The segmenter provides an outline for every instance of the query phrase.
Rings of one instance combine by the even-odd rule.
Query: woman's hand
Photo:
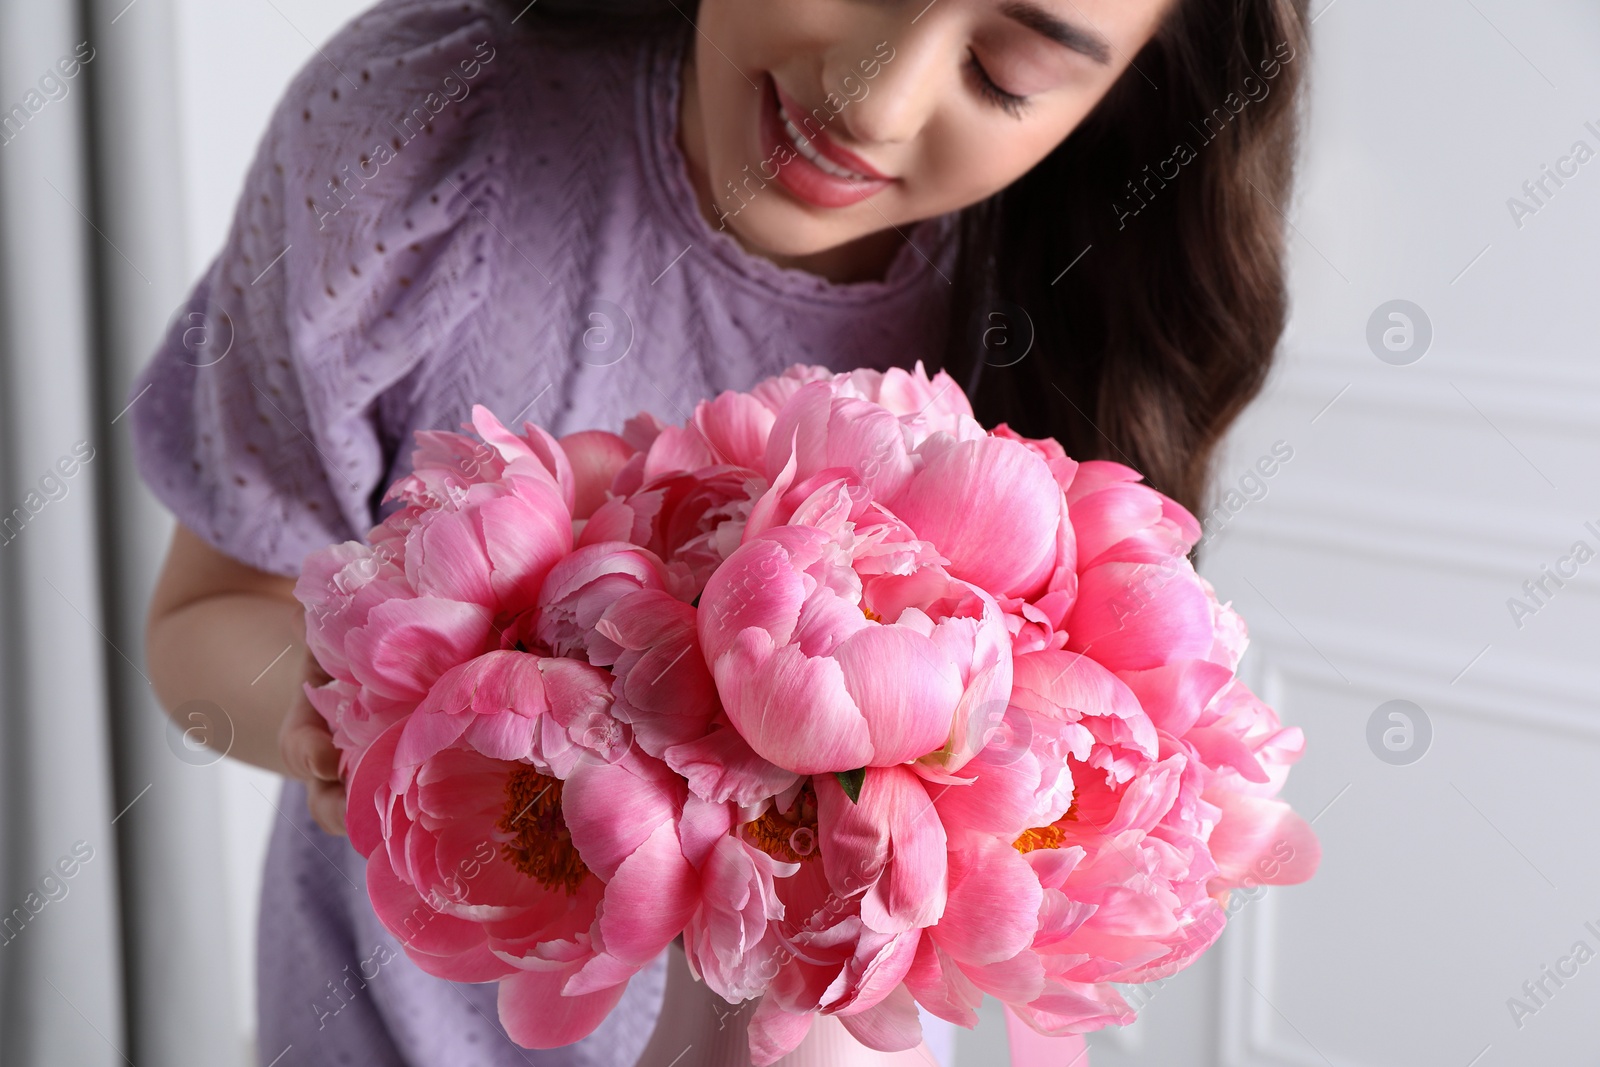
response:
[[[172,715],[190,701],[203,700],[222,710],[233,729],[227,755],[272,772],[306,781],[310,785],[312,811],[320,825],[334,833],[343,833],[343,789],[337,785],[337,756],[327,728],[302,692],[305,680],[319,685],[328,678],[305,650],[305,610],[293,594],[296,578],[261,571],[228,556],[179,523],[151,599],[146,628],[146,657],[152,684],[163,707]]]
[[[310,702],[302,688],[298,688],[293,702],[280,730],[279,745],[283,761],[290,776],[305,782],[309,809],[315,821],[328,834],[345,835],[346,787],[339,777],[339,756],[325,720]],[[331,680],[308,649],[304,653],[302,680],[315,687]]]

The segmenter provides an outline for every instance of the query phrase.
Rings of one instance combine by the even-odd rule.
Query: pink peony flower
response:
[[[1233,889],[1305,880],[1321,858],[1312,829],[1277,796],[1306,742],[1234,676],[1249,639],[1243,621],[1188,561],[1201,528],[1189,513],[1121,463],[1072,460],[1057,441],[983,429],[954,381],[915,369],[836,373],[807,365],[701,403],[682,426],[641,413],[615,434],[589,430],[558,440],[528,423],[518,435],[476,406],[468,435],[420,432],[412,471],[385,496],[400,506],[361,543],[332,546],[308,558],[295,592],[307,606],[307,641],[332,680],[307,692],[331,726],[350,794],[347,821],[378,915],[425,971],[453,980],[500,982],[500,1018],[515,1041],[532,1048],[567,1044],[594,1030],[634,973],[681,933],[692,972],[730,1003],[752,1001],[751,1060],[768,1065],[798,1046],[817,1014],[834,1014],[859,1041],[886,1052],[916,1045],[918,1005],[967,1026],[985,994],[1002,1000],[1032,1035],[1073,1035],[1134,1018],[1115,984],[1153,981],[1186,966],[1220,934]]]
[[[1033,1029],[1050,1034],[1080,1033],[1133,1020],[1133,1013],[1111,983],[1138,983],[1165,977],[1190,964],[1224,929],[1227,890],[1235,886],[1300,882],[1314,873],[1319,851],[1308,826],[1282,802],[1269,799],[1304,744],[1297,730],[1281,730],[1276,717],[1221,665],[1200,658],[1114,676],[1088,656],[1048,651],[1017,657],[1010,715],[1024,715],[1010,738],[1000,737],[968,766],[978,777],[971,787],[948,789],[937,802],[951,839],[949,902],[943,919],[929,932],[906,981],[921,1003],[947,1019],[969,1025],[984,992],[1005,1000]],[[1070,808],[1053,811],[1040,802],[1054,756],[1065,749],[1072,782]]]
[[[538,596],[537,609],[520,620],[514,632],[504,634],[508,645],[520,640],[527,647],[541,647],[560,655],[585,656],[595,644],[614,657],[616,649],[604,636],[595,632],[601,617],[621,598],[642,590],[661,590],[666,582],[660,560],[652,553],[625,542],[602,542],[581,547],[553,566]]]
[[[699,647],[695,609],[661,591],[646,589],[624,595],[608,608],[595,625],[596,638],[590,642],[588,658],[593,665],[609,667],[614,677],[612,714],[632,727],[638,743],[649,754],[663,759],[679,746],[704,739],[718,710],[716,688]]]
[[[1064,621],[1068,650],[1093,653],[1098,661],[1114,670],[1151,668],[1177,659],[1207,656],[1214,643],[1212,597],[1185,555],[1200,536],[1200,526],[1182,506],[1147,486],[1138,484],[1141,475],[1124,465],[1104,461],[1080,463],[1065,494],[1077,540],[1078,591],[1070,614]]]
[[[919,360],[910,372],[896,367],[883,371],[864,369],[830,375],[818,368],[796,367],[755,387],[753,392],[776,411],[780,410],[801,386],[814,381],[826,382],[835,396],[867,401],[880,406],[899,419],[909,432],[910,447],[914,449],[933,433],[942,432],[958,438],[984,435],[965,394],[950,376],[940,370],[930,379]]]
[[[489,653],[446,674],[413,716],[391,728],[367,751],[351,782],[350,839],[368,858],[368,888],[379,917],[424,971],[457,981],[500,980],[500,1016],[510,1035],[526,1048],[567,1045],[591,1031],[619,999],[627,981],[681,931],[695,905],[699,879],[683,854],[679,826],[685,795],[681,781],[658,761],[593,730],[594,716],[610,703],[607,674],[579,662],[506,651]]]
[[[749,1023],[752,1058],[757,1065],[770,1064],[799,1045],[817,1014],[834,1014],[861,1043],[889,1052],[912,1048],[922,1039],[914,1001],[901,982],[912,963],[925,928],[944,912],[947,881],[945,833],[920,778],[906,767],[867,769],[856,801],[851,801],[831,774],[811,778],[738,830],[756,849],[800,869],[773,882],[783,917],[768,926],[777,944],[762,943],[748,965],[766,970],[766,990]]]
[[[307,686],[308,697],[329,722],[347,772],[374,739],[418,703],[446,670],[489,649],[508,625],[535,607],[540,589],[552,567],[572,551],[572,500],[575,482],[567,456],[549,435],[530,425],[526,437],[513,436],[482,406],[473,407],[473,425],[483,440],[437,431],[419,432],[413,472],[392,484],[384,499],[400,499],[404,505],[371,531],[368,546],[351,541],[308,555],[294,592],[307,609],[306,636],[309,647],[334,680],[318,690]]]
[[[742,832],[736,806],[725,803],[709,803],[692,797],[686,808],[685,823],[694,829],[684,835],[705,846],[689,850],[700,874],[702,889],[695,911],[684,929],[684,949],[692,972],[731,1004],[762,996],[785,959],[778,924],[787,917],[785,907],[777,892],[777,880],[797,874],[804,859],[816,853],[815,830],[795,825],[783,841],[759,838],[763,849]],[[792,863],[781,857],[794,856]]]
[[[968,723],[1009,689],[1009,658],[1004,624],[992,599],[943,572],[927,543],[916,540],[892,515],[859,500],[842,481],[823,485],[796,510],[795,524],[770,529],[738,549],[708,582],[699,610],[699,636],[729,720],[760,757],[795,773],[810,774],[889,766],[950,750],[945,762],[953,770],[979,747],[969,739]]]
[[[653,551],[665,564],[667,588],[676,596],[689,602],[702,590],[709,575],[740,543],[753,501],[766,487],[753,471],[719,465],[690,472],[666,472],[625,494],[616,494],[596,511],[583,531],[579,544],[585,546],[605,541],[627,541]]]

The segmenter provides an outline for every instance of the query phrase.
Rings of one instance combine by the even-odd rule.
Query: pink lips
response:
[[[841,147],[829,138],[823,123],[777,87],[775,80],[768,74],[763,87],[761,135],[763,155],[777,166],[777,181],[800,201],[818,207],[840,207],[861,202],[895,182],[859,156]],[[858,178],[844,177],[827,172],[803,155],[784,127],[784,113],[798,127],[817,153],[836,166],[862,176]],[[825,106],[818,109],[831,120],[835,117]],[[789,157],[779,164],[780,155]]]

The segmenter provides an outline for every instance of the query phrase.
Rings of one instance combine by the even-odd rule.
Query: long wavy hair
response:
[[[1004,422],[1025,436],[1057,438],[1073,458],[1122,461],[1198,516],[1206,509],[1220,439],[1266,383],[1287,315],[1284,215],[1291,187],[1307,61],[1307,0],[1178,0],[1168,19],[1092,113],[1043,161],[1003,191],[962,211],[960,252],[946,348],[936,360],[968,390],[985,424]],[[547,0],[534,9],[552,15],[662,11],[662,0]],[[683,0],[673,18],[693,11],[693,0]]]
[[[1172,15],[1099,105],[1050,156],[1000,194],[963,212],[961,251],[945,366],[967,389],[984,421],[1004,421],[1027,436],[1054,436],[1076,459],[1101,458],[1124,462],[1197,515],[1204,511],[1219,441],[1267,380],[1287,315],[1284,216],[1292,179],[1306,61],[1306,0],[1179,0]]]

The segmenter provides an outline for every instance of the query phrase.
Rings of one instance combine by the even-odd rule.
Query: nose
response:
[[[959,63],[952,61],[951,51],[958,46],[932,14],[913,25],[908,19],[882,20],[875,33],[859,35],[835,49],[824,69],[828,87],[850,101],[838,117],[851,139],[860,144],[890,144],[913,141],[933,117],[953,72],[959,72]]]

